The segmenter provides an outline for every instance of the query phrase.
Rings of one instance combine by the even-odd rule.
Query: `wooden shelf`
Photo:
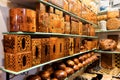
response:
[[[120,29],[116,30],[97,30],[96,33],[105,33],[116,32],[120,32]]]
[[[38,2],[46,4],[46,5],[54,7],[54,8],[59,10],[71,16],[72,17],[73,17],[80,20],[81,22],[86,23],[92,24],[94,27],[99,27],[97,25],[91,22],[80,17],[68,11],[64,10],[64,9],[53,4],[45,1],[43,0],[10,0],[10,1],[15,3],[18,4],[29,6],[32,8],[35,8],[35,4]]]
[[[97,49],[92,49],[94,50],[90,50],[83,52],[77,53],[72,55],[61,58],[49,61],[50,62],[47,62],[37,65],[27,69],[17,72],[5,69],[6,68],[0,68],[0,70],[4,71],[5,72],[17,75],[31,70],[34,69],[38,68],[47,64],[48,64],[58,61],[69,58],[82,54],[90,52],[95,50]]]
[[[36,35],[47,36],[60,37],[76,37],[89,38],[99,38],[97,36],[93,36],[79,35],[73,34],[69,34],[55,33],[51,33],[37,32],[32,32],[34,33],[30,32],[3,32],[3,34],[8,34],[21,35]]]
[[[73,74],[63,80],[72,80],[76,77],[81,75],[89,65],[93,63],[95,61],[92,62],[84,67],[77,71]]]
[[[98,16],[99,15],[107,14],[107,11],[106,10],[98,12]]]
[[[116,51],[104,51],[100,50],[96,50],[93,52],[102,53],[113,54],[120,54],[120,52]]]

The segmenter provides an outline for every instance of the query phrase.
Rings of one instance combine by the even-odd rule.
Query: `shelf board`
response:
[[[102,53],[113,54],[120,54],[120,52],[114,51],[104,51],[100,50],[96,50],[93,52]]]
[[[98,16],[99,15],[107,14],[107,11],[105,10],[98,12]]]
[[[79,16],[76,15],[68,11],[64,10],[64,9],[57,6],[51,3],[47,2],[43,0],[9,0],[11,1],[18,4],[27,5],[28,7],[28,3],[30,6],[34,6],[35,8],[35,3],[38,2],[40,2],[46,4],[46,5],[51,6],[69,15],[80,20],[81,22],[86,23],[92,24],[94,27],[97,27],[97,25],[89,21],[79,17]],[[30,2],[31,4],[29,4]],[[33,2],[34,3],[32,3],[32,2]]]
[[[48,64],[61,60],[69,58],[82,54],[96,50],[97,49],[92,49],[94,50],[86,50],[88,51],[78,53],[65,57],[53,60],[52,60],[48,62],[43,63],[39,65],[34,66],[30,68],[17,72],[5,69],[6,68],[0,68],[0,70],[4,71],[5,72],[6,72],[17,75],[31,70],[34,69],[38,68],[47,64]]]
[[[120,29],[116,30],[97,30],[96,33],[104,33],[115,32],[119,32],[120,30]]]
[[[75,72],[75,73],[64,79],[65,80],[74,80],[72,79],[76,77],[77,76],[78,76],[82,74],[82,72],[84,72],[87,67],[94,62],[94,61],[90,63],[84,67],[83,67],[79,70]]]
[[[3,32],[3,34],[8,34],[21,35],[37,35],[44,36],[48,36],[61,37],[77,37],[90,38],[99,38],[97,36],[93,36],[79,35],[73,34],[69,34],[55,33],[51,33],[37,32]]]
[[[99,70],[97,66],[97,68],[95,67],[92,68],[94,69],[89,72],[91,74],[101,74],[105,75],[103,74],[107,75],[106,74],[111,76],[114,77],[119,77],[120,79],[119,73],[120,75],[120,69],[116,67],[111,68],[113,69],[102,68],[104,67],[99,67]]]
[[[97,26],[97,25],[89,21],[79,17],[79,16],[76,15],[72,13],[61,8],[55,5],[45,1],[41,0],[38,0],[41,2],[48,5],[53,7],[61,11],[62,11],[67,14],[73,17],[78,19],[82,22],[85,23],[89,23],[95,26],[96,28]]]
[[[81,72],[85,70],[84,69],[87,67],[85,67],[81,68],[81,69],[77,71],[73,74],[63,80],[70,80],[79,75],[80,75]]]

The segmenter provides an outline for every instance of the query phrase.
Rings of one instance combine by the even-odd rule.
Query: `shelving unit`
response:
[[[87,66],[91,65],[89,64],[83,68],[81,68],[81,69],[77,71],[73,74],[63,80],[71,80],[75,78],[77,76],[81,75],[81,72],[85,70],[87,67]]]
[[[45,1],[43,0],[9,0],[13,3],[18,4],[25,6],[24,5],[33,9],[35,9],[35,5],[38,1],[39,2],[46,4],[46,5],[54,7],[54,8],[59,10],[62,11],[62,12],[67,14],[70,15],[70,16],[80,20],[82,23],[88,23],[94,26],[94,27],[98,27],[97,25],[87,20],[82,18],[71,12],[64,10],[64,9],[53,4]],[[90,52],[97,50],[95,49],[91,49],[93,50],[88,50],[84,52],[76,53],[72,55],[68,56],[53,60],[40,64],[24,70],[17,72],[11,71],[4,68],[0,68],[0,70],[4,71],[5,73],[6,71],[6,80],[10,80],[10,74],[16,75],[20,75],[19,74],[27,72],[34,69],[38,68],[47,64],[48,64],[62,60],[69,58],[71,58],[75,56]],[[99,37],[95,36],[89,36],[83,35],[69,34],[54,33],[35,32],[34,33],[30,32],[3,32],[3,35],[9,34],[20,35],[34,35],[32,36],[36,35],[43,36],[62,37],[74,37],[87,38],[91,38],[95,39],[93,38],[97,39]],[[85,67],[81,69],[74,74],[69,77],[68,77],[64,80],[67,80],[79,72],[83,69],[85,68]],[[89,9],[92,11],[90,8]]]
[[[78,53],[65,57],[53,60],[52,60],[48,62],[43,63],[39,65],[34,66],[30,68],[17,72],[12,71],[2,68],[0,68],[0,70],[13,74],[17,75],[31,70],[34,69],[38,68],[47,64],[48,64],[61,60],[69,58],[82,54],[90,52],[95,50],[97,49],[92,49],[94,50],[90,50],[83,52]]]
[[[89,38],[99,38],[96,36],[91,36],[81,35],[71,34],[67,34],[55,33],[51,33],[37,32],[33,32],[35,33],[29,32],[3,32],[3,34],[9,34],[22,35],[36,35],[45,36],[49,36],[62,37],[76,37]]]
[[[99,50],[95,50],[95,52],[100,53],[113,54],[120,54],[120,52],[118,51],[107,51]],[[100,30],[94,31],[99,34],[100,32],[100,34],[103,33],[107,33],[116,32],[120,32],[120,29],[116,30]]]
[[[80,72],[85,71],[83,70],[87,67],[83,67],[85,68],[82,68],[79,70],[75,72],[75,73],[68,77],[63,80],[66,80],[73,79],[76,75],[80,75]]]
[[[47,2],[43,0],[19,0],[21,1],[15,0],[9,0],[11,1],[18,4],[30,6],[31,8],[31,6],[34,7],[35,7],[35,3],[40,2],[46,4],[46,5],[54,7],[54,8],[59,10],[71,16],[72,17],[73,17],[80,20],[81,22],[86,23],[92,24],[94,27],[97,27],[97,25],[91,22],[80,17],[72,13],[61,8],[51,3]],[[30,4],[30,5],[27,4],[31,3]]]

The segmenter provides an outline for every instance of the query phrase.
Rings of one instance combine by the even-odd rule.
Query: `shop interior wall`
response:
[[[9,9],[13,7],[18,7],[18,5],[11,3],[9,3],[9,5],[7,0],[0,0],[0,67],[3,67],[4,63],[4,56],[3,43],[3,34],[1,33],[6,32],[10,31],[9,30]],[[0,80],[6,80],[6,73],[0,70]],[[15,78],[9,80],[23,80],[25,76],[26,75],[19,74],[21,75],[15,77]],[[37,69],[33,70],[32,70],[28,73],[30,74],[28,75],[33,74],[37,71],[35,70],[39,70]]]

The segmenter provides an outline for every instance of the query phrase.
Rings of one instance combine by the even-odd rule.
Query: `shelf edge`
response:
[[[120,52],[114,51],[104,51],[100,50],[96,50],[93,52],[101,53],[112,54],[120,54]]]
[[[61,36],[66,37],[76,37],[89,38],[99,38],[96,36],[91,36],[83,35],[73,34],[69,34],[55,33],[51,33],[37,32],[4,32],[1,34],[7,34],[20,35],[41,35],[52,36],[56,36],[56,37],[60,36],[63,37]]]

